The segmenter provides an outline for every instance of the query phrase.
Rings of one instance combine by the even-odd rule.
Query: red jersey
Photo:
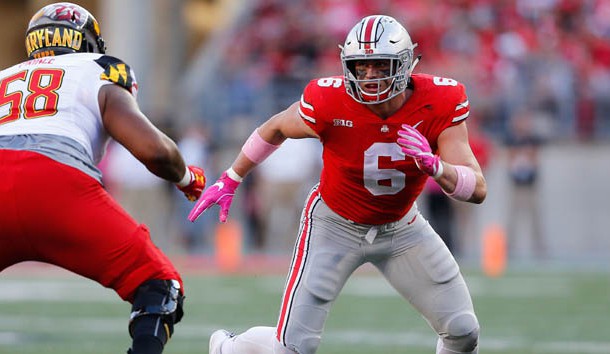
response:
[[[363,104],[358,103],[346,93],[342,76],[312,80],[305,88],[301,100],[299,112],[304,122],[318,134],[323,145],[323,167],[320,180],[320,192],[323,199],[332,210],[350,220],[363,224],[378,225],[399,220],[406,214],[421,192],[428,176],[419,170],[412,158],[407,158],[396,141],[402,124],[408,124],[417,128],[428,140],[433,151],[437,151],[437,139],[440,133],[448,127],[459,124],[469,116],[469,106],[464,86],[455,80],[422,74],[412,74],[411,81],[413,94],[401,108],[391,116],[384,119],[376,115]]]

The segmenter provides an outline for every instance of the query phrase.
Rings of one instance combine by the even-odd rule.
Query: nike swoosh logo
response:
[[[418,127],[417,126],[421,124],[423,121],[424,120],[420,120],[419,122],[412,126],[414,129]]]
[[[417,217],[417,214],[406,224],[410,225],[414,223]]]

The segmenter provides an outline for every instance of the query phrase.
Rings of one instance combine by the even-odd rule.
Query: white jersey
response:
[[[118,59],[107,55],[91,53],[76,53],[30,60],[16,65],[0,72],[0,148],[38,151],[56,160],[74,166],[99,179],[99,171],[90,171],[102,158],[109,138],[104,128],[99,107],[98,94],[101,87],[108,84],[117,84],[129,90],[135,97],[137,93],[137,86],[133,72],[127,65]],[[17,135],[28,139],[17,139]]]

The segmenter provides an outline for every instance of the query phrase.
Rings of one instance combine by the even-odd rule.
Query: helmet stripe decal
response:
[[[371,44],[376,47],[377,31],[381,18],[380,16],[370,16],[365,19],[362,26],[363,28],[360,34],[360,43],[364,43],[364,49],[371,49]]]

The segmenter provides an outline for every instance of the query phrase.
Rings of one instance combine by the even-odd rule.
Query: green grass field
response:
[[[610,273],[548,271],[536,273],[523,271],[511,272],[500,278],[488,278],[478,273],[465,271],[465,275],[470,286],[482,328],[481,353],[506,354],[541,354],[545,353],[610,354]],[[45,275],[10,273],[0,276],[0,353],[15,354],[125,353],[130,341],[126,329],[130,306],[119,300],[114,293],[82,278],[61,272],[52,272]],[[365,273],[351,279],[331,312],[319,353],[382,354],[434,354],[435,337],[424,321],[377,275]],[[274,325],[284,279],[282,275],[241,276],[186,275],[185,280],[188,292],[186,315],[164,353],[184,354],[207,353],[208,336],[214,329],[221,328],[240,331],[254,325]]]

